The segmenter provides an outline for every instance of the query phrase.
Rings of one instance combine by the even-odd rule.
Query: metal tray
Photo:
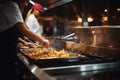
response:
[[[37,48],[30,48],[28,49],[20,49],[20,52],[24,55],[29,59],[32,61],[41,63],[45,63],[56,62],[74,62],[78,61],[82,60],[80,61],[88,59],[86,56],[76,53],[70,52],[72,54],[76,54],[74,56],[66,57],[64,57],[60,58],[62,57],[57,58],[59,57],[55,58],[45,58],[37,59],[30,57],[27,53],[26,55],[25,51],[33,50]]]

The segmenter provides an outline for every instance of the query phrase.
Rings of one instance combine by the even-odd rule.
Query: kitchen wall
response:
[[[120,26],[97,26],[91,27],[93,26],[89,27],[83,28],[76,27],[75,29],[76,35],[78,39],[79,43],[84,43],[85,44],[98,46],[112,48],[116,48],[120,49],[120,36],[119,38],[120,32]]]

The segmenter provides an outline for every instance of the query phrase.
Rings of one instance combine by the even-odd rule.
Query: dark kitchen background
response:
[[[115,48],[120,49],[120,38],[118,37],[120,34],[120,0],[31,0],[34,2],[40,3],[43,7],[45,11],[45,12],[40,15],[40,17],[41,17],[44,30],[44,35],[47,37],[63,38],[63,37],[71,33],[76,33],[75,37],[77,37],[77,43],[80,43],[98,46],[108,48]],[[31,2],[28,7],[26,7],[24,15],[25,16],[27,11],[28,11],[31,6]],[[59,41],[58,43],[60,43]],[[73,46],[72,47],[73,49]]]
[[[45,11],[45,12],[40,15],[41,17],[44,30],[44,35],[47,37],[56,36],[54,37],[59,36],[60,38],[69,34],[77,31],[77,36],[82,43],[93,44],[97,45],[98,46],[110,47],[119,48],[120,42],[119,44],[120,39],[117,37],[115,36],[119,36],[120,15],[120,0],[32,0],[33,2],[37,2],[41,4],[43,7]],[[30,8],[31,4],[31,2],[28,7],[26,7],[24,15],[26,15],[27,10]],[[98,27],[102,27],[103,28],[98,28]],[[74,28],[77,27],[77,29]],[[111,28],[108,28],[109,27]],[[88,29],[85,29],[86,28]],[[114,28],[116,29],[113,29]]]
[[[73,23],[78,22],[79,22],[79,26],[87,26],[91,25],[89,26],[108,25],[119,25],[120,23],[120,0],[34,0],[32,1],[40,3],[43,6],[46,11],[44,12],[42,16],[48,17],[51,18],[49,17],[60,19],[64,19],[62,20],[68,19],[69,21],[73,21]],[[88,19],[89,17],[89,21]],[[80,24],[81,23],[83,24]]]

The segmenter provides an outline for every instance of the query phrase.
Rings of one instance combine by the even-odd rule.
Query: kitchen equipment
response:
[[[63,50],[58,50],[53,48],[50,50],[45,51],[47,50],[43,48],[30,48],[28,49],[20,49],[20,52],[33,62],[33,63],[38,64],[44,64],[42,63],[47,64],[51,63],[49,64],[53,63],[53,64],[57,62],[64,63],[70,62],[71,63],[79,61],[83,61],[87,59],[88,59],[88,58],[81,54],[70,52]]]

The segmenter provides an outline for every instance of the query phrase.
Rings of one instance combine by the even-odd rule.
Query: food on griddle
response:
[[[51,49],[47,51],[42,48],[34,48],[36,49],[24,50],[24,53],[32,58],[37,59],[44,59],[57,58],[65,58],[69,57],[82,56],[80,54],[72,53],[68,52],[64,50],[61,50]]]
[[[19,43],[18,46],[18,48],[23,48],[24,46],[24,44],[23,43]]]
[[[18,48],[31,48],[42,47],[41,45],[34,43],[30,43],[33,45],[31,46],[27,46],[22,43],[18,43]]]

